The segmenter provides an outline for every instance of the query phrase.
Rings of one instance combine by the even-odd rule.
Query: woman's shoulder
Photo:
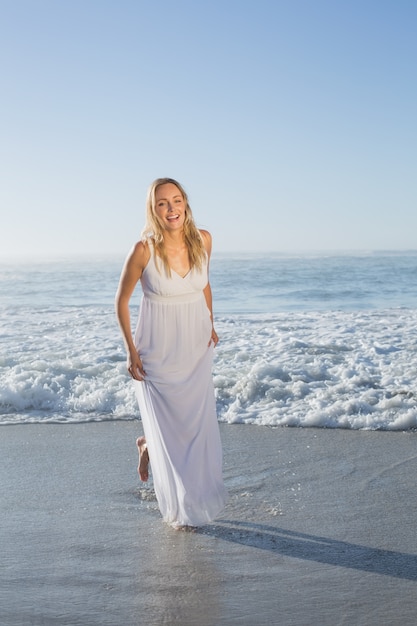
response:
[[[204,229],[199,229],[199,232],[203,239],[203,240],[207,239],[211,240],[211,236],[210,232]]]
[[[144,268],[147,264],[151,255],[151,252],[149,242],[146,240],[139,240],[133,247],[131,254],[131,258],[133,262],[142,268]]]
[[[212,239],[211,235],[207,230],[201,229],[200,228],[199,232],[201,236],[203,243],[207,253],[210,255],[212,244]]]

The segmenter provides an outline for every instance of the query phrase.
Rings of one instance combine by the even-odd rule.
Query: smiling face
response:
[[[164,229],[172,231],[181,229],[183,227],[186,213],[186,202],[179,188],[174,183],[166,183],[157,187],[155,191],[155,200],[154,211]]]

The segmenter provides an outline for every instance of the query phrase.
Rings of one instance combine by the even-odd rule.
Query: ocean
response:
[[[216,349],[213,371],[219,422],[265,425],[380,430],[409,430],[417,428],[417,252],[296,255],[261,254],[241,255],[214,255],[210,264],[216,326],[220,341]],[[44,422],[80,422],[139,419],[139,414],[131,382],[126,372],[125,353],[114,312],[114,299],[123,259],[112,259],[0,262],[0,424]],[[141,292],[139,288],[132,299],[132,325],[136,320]]]

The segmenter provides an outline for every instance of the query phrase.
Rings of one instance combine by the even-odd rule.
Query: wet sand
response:
[[[417,433],[345,431],[339,430],[275,428],[245,425],[221,425],[224,454],[224,476],[231,498],[221,518],[193,533],[175,531],[162,523],[152,489],[152,478],[146,486],[138,481],[135,439],[141,432],[140,422],[104,422],[85,424],[8,425],[0,428],[1,551],[0,596],[0,623],[9,626],[45,625],[124,626],[173,624],[206,626],[239,625],[350,626],[415,625],[417,612],[417,550],[415,478],[417,474]]]

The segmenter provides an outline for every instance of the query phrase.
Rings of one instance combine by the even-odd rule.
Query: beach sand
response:
[[[140,421],[5,426],[0,429],[1,531],[0,623],[5,626],[36,625],[124,626],[177,624],[184,626],[256,625],[305,626],[415,625],[417,618],[417,501],[415,489],[417,470],[416,433],[280,428],[245,425],[221,425],[224,454],[224,476],[231,497],[221,519],[194,532],[175,531],[162,522],[152,490],[152,479],[145,485],[138,480],[135,439],[141,432]]]

